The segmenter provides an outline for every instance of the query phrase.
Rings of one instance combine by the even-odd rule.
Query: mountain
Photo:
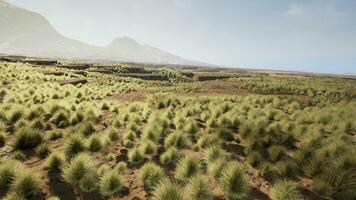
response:
[[[0,53],[41,57],[56,58],[78,59],[95,60],[108,60],[122,62],[136,62],[162,64],[177,64],[198,65],[202,63],[184,59],[154,47],[147,45],[143,45],[132,39],[127,37],[116,38],[108,45],[104,47],[94,46],[72,39],[66,37],[57,32],[44,17],[39,14],[17,7],[5,1],[0,0],[0,32]]]

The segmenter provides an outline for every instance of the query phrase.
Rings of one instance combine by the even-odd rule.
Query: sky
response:
[[[148,44],[185,58],[213,64],[235,67],[300,71],[356,75],[356,0],[192,0],[6,0],[9,2],[29,10],[42,14],[58,32],[68,37],[99,46],[106,46],[116,37],[128,36],[143,44]]]

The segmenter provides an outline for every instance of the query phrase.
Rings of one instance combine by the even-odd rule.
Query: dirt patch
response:
[[[139,90],[132,92],[124,94],[115,94],[107,98],[109,100],[113,100],[125,103],[130,103],[136,101],[141,101],[141,102],[145,100],[147,96],[155,92],[151,89],[141,89],[143,90]]]

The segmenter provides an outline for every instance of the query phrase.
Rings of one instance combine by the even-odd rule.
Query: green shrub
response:
[[[190,178],[188,183],[186,187],[186,199],[189,200],[213,200],[214,198],[212,192],[212,191],[207,184],[208,183],[208,179],[205,177],[201,175],[196,175],[191,178]]]
[[[89,136],[94,133],[95,133],[96,130],[91,122],[85,122],[81,124],[79,128],[80,133],[85,136]]]
[[[51,140],[55,140],[61,138],[63,136],[62,132],[58,131],[53,131],[49,133],[49,139]]]
[[[39,130],[45,130],[47,126],[46,125],[40,118],[38,118],[31,123],[31,128],[33,128]]]
[[[278,161],[281,157],[283,153],[284,150],[285,152],[285,148],[281,146],[277,145],[272,145],[267,149],[268,153],[268,154],[271,160],[274,162]]]
[[[253,166],[257,166],[263,159],[262,157],[258,152],[254,151],[251,151],[247,153],[247,162],[251,164]]]
[[[151,162],[149,162],[142,166],[139,171],[139,178],[143,185],[146,191],[152,191],[159,182],[166,176],[164,170],[155,164]]]
[[[8,192],[5,197],[2,198],[2,200],[26,200],[26,198],[23,194],[16,192]]]
[[[119,133],[117,129],[113,128],[109,130],[108,134],[108,138],[112,141],[113,141],[113,142],[118,140],[119,138]]]
[[[21,170],[23,171],[19,171],[11,185],[11,190],[18,193],[23,195],[26,197],[32,196],[38,194],[41,190],[41,189],[44,184],[43,180],[42,180],[40,175],[32,171],[26,170]]]
[[[164,179],[157,185],[152,194],[152,199],[155,200],[183,200],[182,189],[176,184],[172,182],[168,179]]]
[[[206,159],[209,161],[213,161],[217,159],[226,157],[226,153],[223,149],[222,151],[222,147],[217,145],[212,145],[214,146],[210,146],[205,150],[206,154]]]
[[[142,148],[142,152],[147,155],[152,155],[155,151],[155,147],[156,147],[155,143],[154,143],[151,141],[147,140],[146,142],[145,140],[141,147]]]
[[[313,191],[318,194],[322,197],[326,199],[332,199],[332,194],[333,196],[334,191],[329,182],[323,178],[319,177],[315,177],[313,178],[312,191]]]
[[[81,191],[86,192],[92,192],[97,190],[98,186],[97,181],[98,181],[98,177],[97,177],[96,173],[92,172],[89,172],[89,173],[82,177],[79,183],[79,187]]]
[[[194,157],[190,156],[185,156],[184,158],[180,159],[177,165],[176,172],[176,174],[177,178],[184,181],[197,174],[200,173],[200,167],[199,160]]]
[[[223,158],[219,158],[219,159],[208,161],[208,165],[207,169],[208,173],[209,174],[215,178],[217,178],[216,179],[220,177],[222,173],[222,170],[226,167],[227,163],[226,159]]]
[[[109,153],[108,155],[107,153],[106,159],[111,162],[111,161],[115,161],[116,159],[116,158],[115,154],[111,153]]]
[[[14,180],[16,175],[20,173],[20,172],[24,170],[24,167],[22,163],[18,161],[9,159],[11,160],[4,160],[4,162],[0,164],[0,188],[8,188],[13,180]]]
[[[281,181],[279,181],[274,184],[271,189],[271,196],[272,200],[302,200],[304,199],[297,189],[296,185],[297,184],[291,181],[283,180]]]
[[[128,160],[133,164],[137,164],[142,162],[144,158],[144,156],[142,152],[139,148],[133,148],[135,149],[131,149],[128,153]]]
[[[19,150],[15,150],[11,155],[12,158],[19,161],[24,161],[26,158],[26,154]]]
[[[175,132],[170,134],[165,138],[164,144],[165,148],[174,147],[178,148],[178,149],[186,147],[188,144],[188,139],[186,135],[180,132]]]
[[[48,144],[49,143],[43,143],[39,145],[38,145],[35,150],[37,156],[42,157],[40,158],[45,158],[50,152],[50,150]]]
[[[99,183],[100,193],[101,194],[104,196],[111,196],[121,191],[124,185],[122,178],[120,176],[116,171],[112,170],[105,173],[101,178]]]
[[[24,113],[20,110],[14,110],[10,112],[8,117],[8,121],[10,124],[14,124],[22,118],[23,114]]]
[[[114,170],[118,172],[118,173],[122,173],[127,167],[127,164],[125,162],[121,161],[119,163],[118,162],[114,168]]]
[[[176,161],[179,157],[178,152],[175,148],[172,147],[168,149],[162,154],[161,153],[160,159],[160,163],[163,164],[171,164]]]
[[[110,166],[106,164],[103,164],[98,168],[97,173],[100,177],[102,176],[107,172],[111,170],[111,167]]]
[[[96,172],[95,165],[90,156],[86,154],[80,154],[76,156],[70,161],[70,163],[65,166],[62,171],[63,171],[62,175],[65,181],[70,184],[75,186],[79,186],[80,181],[86,176],[90,176],[92,174]]]
[[[199,138],[197,142],[198,146],[202,149],[207,148],[211,146],[220,146],[221,141],[219,137],[216,136],[218,135],[212,134],[205,134],[203,135]]]
[[[26,149],[33,148],[40,144],[43,140],[42,134],[41,134],[39,130],[33,129],[27,127],[23,127],[16,131],[13,143],[14,148],[17,149]]]
[[[101,139],[98,134],[94,134],[90,136],[87,140],[87,149],[92,152],[96,152],[101,150],[103,148],[103,144]]]
[[[56,196],[52,196],[48,198],[46,199],[48,200],[60,200],[60,198]]]
[[[73,157],[77,154],[86,150],[85,144],[84,143],[84,139],[81,135],[77,134],[72,134],[74,135],[70,135],[65,141],[63,145],[64,145],[64,152],[65,154],[67,159],[69,159]]]
[[[68,126],[69,124],[69,117],[67,113],[63,111],[60,111],[55,114],[51,120],[51,122],[57,126],[59,128],[64,128]]]
[[[219,179],[219,184],[221,188],[224,192],[228,199],[233,199],[231,200],[240,199],[244,199],[248,196],[250,189],[249,181],[246,172],[244,168],[240,163],[236,162],[229,162],[227,166],[223,169],[221,175]]]
[[[65,163],[65,159],[63,154],[57,152],[53,152],[46,158],[45,165],[45,169],[46,169],[50,172],[60,172],[62,168]]]

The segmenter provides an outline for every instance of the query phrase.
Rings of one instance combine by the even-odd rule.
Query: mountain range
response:
[[[123,62],[152,63],[157,64],[192,65],[201,65],[202,63],[185,59],[151,46],[147,45],[143,45],[128,37],[122,37],[116,38],[108,45],[103,47],[91,45],[64,36],[55,30],[45,17],[37,13],[20,8],[5,1],[0,0],[0,53],[5,54],[30,56],[52,58],[76,59],[95,60],[101,60]]]

